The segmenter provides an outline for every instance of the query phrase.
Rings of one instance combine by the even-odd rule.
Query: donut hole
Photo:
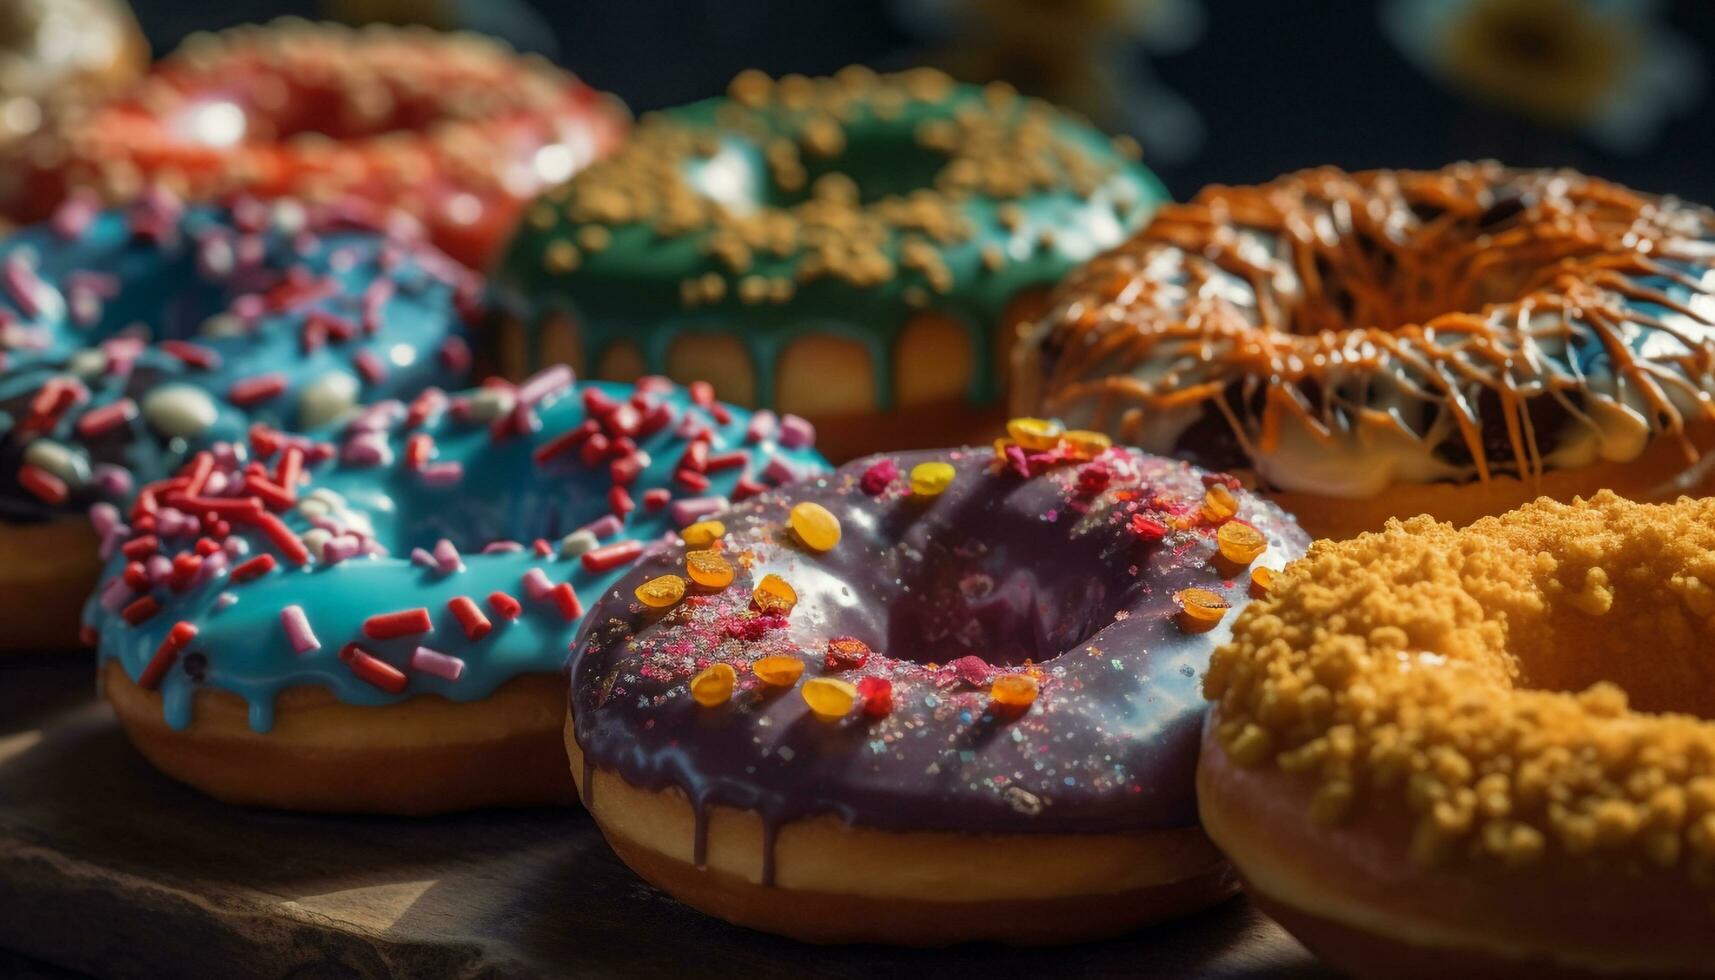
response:
[[[1052,521],[1025,522],[992,501],[972,500],[966,513],[931,523],[928,533],[906,533],[900,550],[909,560],[877,565],[872,573],[889,579],[881,593],[891,597],[882,611],[886,650],[891,657],[912,662],[941,664],[972,655],[995,667],[1047,662],[1079,646],[1137,602],[1142,576],[1089,575],[1089,569],[1106,567],[1115,557],[1103,553],[1104,533],[1068,537],[1063,527]]]

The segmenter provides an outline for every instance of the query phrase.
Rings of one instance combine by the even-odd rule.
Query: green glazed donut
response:
[[[707,378],[730,401],[808,417],[833,455],[974,436],[998,414],[1015,324],[1038,314],[1043,292],[1073,266],[1124,239],[1166,196],[1128,139],[1111,139],[1072,116],[1002,85],[973,86],[924,68],[885,76],[854,66],[827,78],[737,76],[727,95],[643,117],[628,147],[533,203],[496,278],[504,321],[490,332],[488,358],[503,373],[519,377],[550,361],[568,360],[589,376],[628,380],[644,374]]]

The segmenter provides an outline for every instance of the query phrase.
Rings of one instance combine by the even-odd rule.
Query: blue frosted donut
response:
[[[296,428],[325,424],[365,401],[411,394],[427,385],[457,383],[469,361],[458,310],[481,287],[475,276],[427,247],[378,226],[349,206],[238,201],[226,208],[184,207],[169,196],[151,192],[127,210],[98,211],[80,201],[63,207],[50,223],[21,232],[0,245],[0,582],[36,590],[11,610],[30,610],[30,619],[0,613],[0,632],[11,645],[65,638],[92,577],[80,516],[94,503],[126,500],[135,487],[167,475],[197,446],[239,438],[256,421]]]
[[[566,692],[561,669],[586,599],[600,595],[650,543],[774,484],[827,468],[800,422],[736,411],[714,401],[707,386],[574,384],[569,369],[557,366],[515,387],[499,382],[451,397],[431,388],[409,402],[379,402],[319,439],[259,427],[245,444],[223,443],[196,455],[175,477],[144,486],[125,523],[110,512],[100,522],[115,551],[84,617],[96,634],[106,693],[134,741],[163,771],[223,799],[303,809],[420,812],[571,797],[561,737]]]

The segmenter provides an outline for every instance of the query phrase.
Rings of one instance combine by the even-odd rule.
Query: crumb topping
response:
[[[1639,505],[1607,492],[1567,505],[1543,500],[1459,531],[1421,516],[1345,542],[1318,542],[1237,619],[1231,643],[1216,650],[1204,694],[1217,703],[1215,738],[1235,765],[1274,768],[1315,783],[1310,815],[1330,825],[1379,806],[1404,804],[1414,821],[1409,854],[1420,864],[1470,861],[1517,869],[1559,860],[1683,870],[1701,884],[1715,882],[1715,589],[1715,499]]]

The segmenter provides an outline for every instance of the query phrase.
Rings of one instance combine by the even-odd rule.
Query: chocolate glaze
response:
[[[589,770],[611,770],[633,786],[684,791],[697,813],[699,838],[711,803],[754,810],[771,836],[786,822],[821,814],[888,831],[928,830],[1045,833],[1121,832],[1195,824],[1193,773],[1201,717],[1199,678],[1227,628],[1192,634],[1181,627],[1174,593],[1191,585],[1217,591],[1237,606],[1247,601],[1248,572],[1216,563],[1215,526],[1200,511],[1207,483],[1224,480],[1183,463],[1116,448],[1087,463],[1062,463],[1028,477],[984,448],[861,458],[836,472],[747,502],[722,517],[729,531],[720,545],[737,572],[730,587],[692,595],[664,614],[644,608],[633,592],[647,578],[685,571],[686,545],[666,542],[647,555],[594,605],[574,649],[571,698],[574,734]],[[811,677],[887,677],[893,684],[892,712],[879,719],[855,711],[834,722],[811,714],[798,688],[767,688],[748,668],[759,656],[800,655]],[[1258,561],[1275,567],[1303,553],[1309,540],[1291,519],[1268,502],[1240,491],[1238,517],[1264,532],[1270,547]],[[844,536],[830,552],[811,552],[784,525],[792,505],[815,500],[840,518]],[[918,463],[945,459],[957,470],[951,486],[933,499],[912,495],[902,474],[873,496],[877,465],[891,458],[903,475]],[[1022,715],[990,704],[992,678],[1034,661],[1041,693]],[[799,603],[776,629],[750,608],[752,588],[769,572],[795,587]],[[728,703],[704,708],[689,696],[688,679],[717,660],[733,664],[740,680]],[[828,639],[854,636],[876,651],[857,669],[828,671],[824,657]],[[1133,514],[1179,528],[1156,540],[1133,529]]]

